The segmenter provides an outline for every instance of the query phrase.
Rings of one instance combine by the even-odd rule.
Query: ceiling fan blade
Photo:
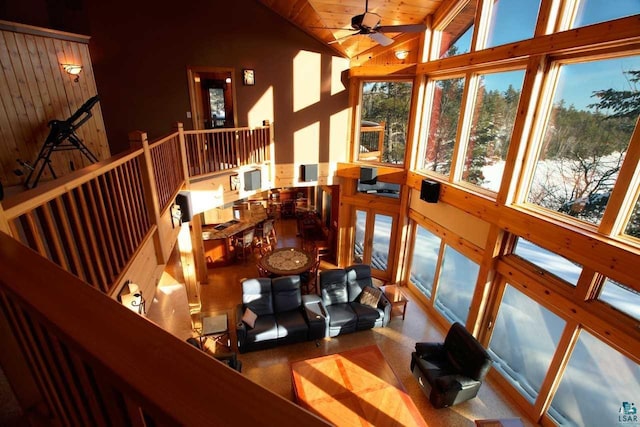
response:
[[[387,46],[393,43],[394,39],[390,38],[385,35],[381,33],[375,32],[373,32],[366,35],[379,44],[383,46]]]
[[[426,30],[426,25],[422,24],[409,24],[405,25],[380,26],[375,30],[381,32],[398,33],[402,33],[421,32]]]
[[[359,31],[336,39],[328,42],[328,44],[332,44],[337,43],[344,40],[348,38],[359,34]]]

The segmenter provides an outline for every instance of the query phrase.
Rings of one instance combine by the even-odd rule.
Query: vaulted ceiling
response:
[[[366,0],[257,0],[312,36],[324,43],[328,44],[346,57],[352,59],[380,45],[369,37],[364,35],[348,36],[356,32],[351,26],[352,17],[365,13]],[[434,14],[444,0],[368,0],[368,12],[378,14],[380,18],[379,26],[388,26],[416,24],[423,24],[428,15]],[[382,32],[386,36],[396,40],[388,48],[393,49],[395,44],[403,41],[416,33]]]

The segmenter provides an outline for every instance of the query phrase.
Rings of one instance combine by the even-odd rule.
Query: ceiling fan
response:
[[[394,39],[387,36],[382,33],[397,33],[420,32],[426,29],[425,24],[413,24],[385,26],[380,25],[381,19],[380,15],[368,11],[368,0],[365,0],[365,12],[359,15],[353,16],[351,20],[351,26],[356,32],[329,42],[331,44],[339,42],[353,36],[364,35],[370,38],[382,46],[387,46],[393,43]],[[344,28],[338,28],[345,30]]]

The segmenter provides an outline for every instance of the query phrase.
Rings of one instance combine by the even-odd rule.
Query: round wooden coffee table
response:
[[[259,261],[263,267],[269,272],[278,276],[295,275],[308,271],[313,266],[314,260],[313,255],[309,252],[299,248],[290,247],[277,249],[266,255]]]

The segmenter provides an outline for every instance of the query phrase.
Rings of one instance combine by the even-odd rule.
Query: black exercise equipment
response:
[[[45,167],[48,167],[53,177],[57,177],[51,165],[50,155],[55,151],[74,150],[79,150],[92,164],[99,160],[84,144],[80,138],[76,135],[75,131],[87,121],[92,115],[91,110],[95,104],[100,100],[97,95],[87,100],[75,113],[66,120],[52,120],[47,124],[51,129],[49,134],[36,160],[33,165],[29,167],[30,172],[24,184],[26,188],[34,188],[37,186]],[[34,178],[33,182],[30,181]]]

